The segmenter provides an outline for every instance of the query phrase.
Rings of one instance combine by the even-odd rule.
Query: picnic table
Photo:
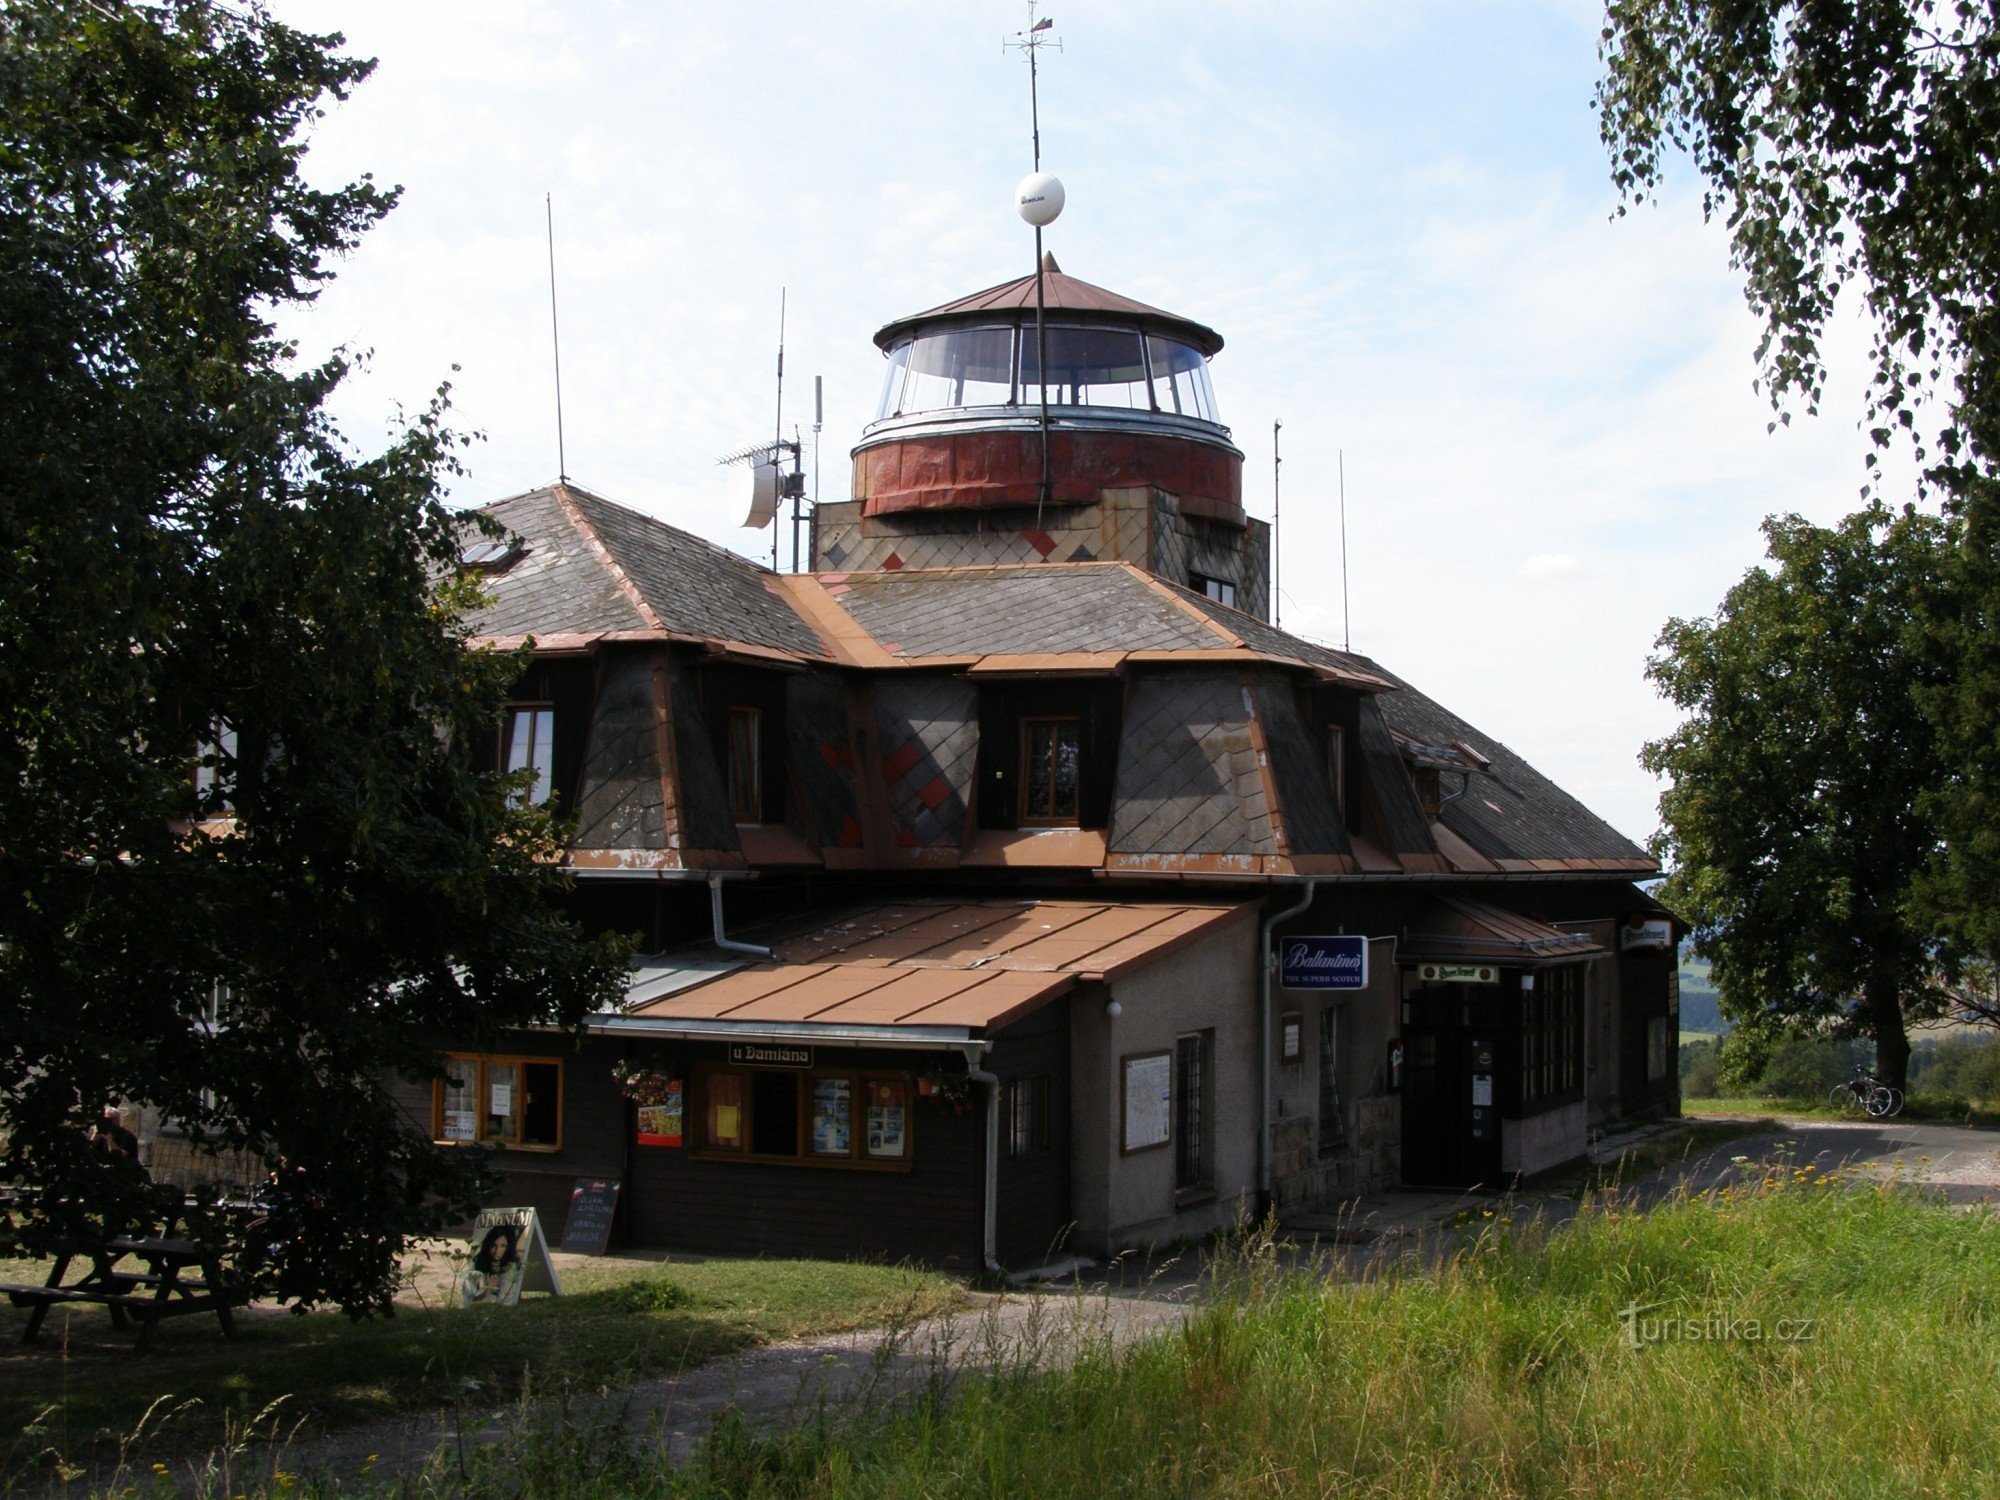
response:
[[[44,1284],[0,1283],[14,1306],[32,1308],[23,1342],[34,1343],[51,1308],[60,1304],[105,1305],[115,1326],[120,1329],[138,1323],[135,1352],[146,1351],[158,1322],[165,1318],[213,1311],[227,1337],[236,1337],[232,1308],[248,1300],[242,1288],[233,1284],[212,1248],[182,1238],[116,1238],[91,1257],[90,1271],[76,1283],[63,1283],[76,1254],[58,1255]]]

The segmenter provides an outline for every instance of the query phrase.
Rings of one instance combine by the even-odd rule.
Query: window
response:
[[[1174,1059],[1173,1113],[1177,1189],[1187,1190],[1206,1186],[1209,1177],[1206,1082],[1210,1032],[1177,1037]]]
[[[756,708],[733,707],[728,710],[727,791],[733,820],[740,824],[756,824],[762,822],[761,757],[762,713]]]
[[[883,415],[910,414],[933,410],[1008,404],[1013,400],[1013,330],[1007,326],[944,330],[921,335],[897,350],[907,374],[896,398],[885,397]]]
[[[825,1070],[738,1069],[699,1064],[695,1071],[697,1129],[695,1147],[702,1154],[745,1160],[772,1160],[839,1165],[895,1165],[910,1158],[910,1084],[906,1075]]]
[[[1053,405],[1084,405],[1147,411],[1152,406],[1142,336],[1135,330],[1100,327],[1050,326],[1045,330],[1049,364],[1048,401]],[[1021,330],[1020,385],[1022,405],[1037,405],[1041,398],[1036,330],[1030,322]]]
[[[1238,597],[1236,585],[1231,581],[1193,571],[1190,576],[1190,589],[1231,608],[1237,607]]]
[[[1078,824],[1080,765],[1078,720],[1071,718],[1031,718],[1022,720],[1021,825],[1072,826]]]
[[[234,812],[233,796],[238,745],[238,731],[226,720],[217,720],[197,743],[193,782],[198,805],[197,816],[225,816]]]
[[[563,1077],[560,1059],[454,1054],[447,1059],[445,1076],[434,1084],[433,1138],[441,1142],[493,1144],[517,1149],[550,1150],[560,1149]]]
[[[1438,818],[1441,804],[1439,771],[1433,767],[1413,767],[1411,773],[1416,795],[1426,818],[1433,820]]]
[[[1205,358],[1198,349],[1178,341],[1150,335],[1147,342],[1152,384],[1152,404],[1157,411],[1213,422],[1218,421]]]
[[[1012,1080],[1007,1086],[1006,1111],[1008,1135],[1008,1155],[1021,1158],[1047,1150],[1051,1144],[1049,1113],[1050,1081],[1046,1074]]]
[[[524,704],[509,706],[506,719],[504,769],[510,773],[526,770],[535,773],[531,787],[517,796],[527,805],[545,805],[549,799],[553,781],[553,706]]]
[[[1327,769],[1335,810],[1344,826],[1347,816],[1347,763],[1344,726],[1330,725],[1327,732]]]
[[[1582,1042],[1582,967],[1573,965],[1523,975],[1521,998],[1520,1096],[1523,1106],[1560,1098],[1579,1089]]]
[[[1319,1015],[1319,1055],[1317,1152],[1322,1158],[1335,1154],[1344,1143],[1345,1125],[1339,1090],[1339,1008],[1329,1005]]]
[[[1655,1017],[1647,1021],[1647,1077],[1650,1082],[1664,1081],[1668,1076],[1669,1040],[1670,1021],[1668,1017]]]

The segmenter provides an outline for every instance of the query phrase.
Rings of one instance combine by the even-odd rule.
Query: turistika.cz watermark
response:
[[[1617,1312],[1625,1342],[1633,1349],[1668,1343],[1714,1343],[1725,1342],[1770,1343],[1801,1343],[1814,1341],[1817,1330],[1816,1318],[1785,1318],[1769,1320],[1727,1312],[1711,1312],[1700,1316],[1654,1312],[1668,1303],[1640,1304],[1632,1303]]]

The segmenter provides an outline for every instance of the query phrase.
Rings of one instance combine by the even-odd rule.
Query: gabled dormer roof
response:
[[[479,637],[499,644],[533,636],[546,647],[559,638],[615,638],[699,641],[803,660],[823,659],[827,652],[819,637],[773,589],[774,574],[732,552],[570,483],[560,482],[488,505],[484,511],[524,544],[520,557],[485,583],[491,601],[472,617]]]

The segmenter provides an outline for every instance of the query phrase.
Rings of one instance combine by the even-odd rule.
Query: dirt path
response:
[[[622,1390],[537,1403],[531,1411],[433,1413],[375,1423],[275,1448],[266,1446],[184,1462],[171,1474],[183,1492],[247,1493],[269,1486],[279,1472],[334,1485],[412,1477],[429,1466],[448,1489],[459,1458],[518,1436],[524,1424],[561,1422],[621,1428],[626,1436],[678,1462],[706,1438],[717,1415],[733,1409],[758,1425],[798,1422],[819,1412],[906,1395],[969,1375],[1059,1364],[1089,1347],[1121,1346],[1178,1326],[1195,1297],[1191,1285],[1140,1293],[1109,1289],[1017,1293],[981,1298],[974,1308],[907,1327],[871,1330],[760,1348]],[[144,1475],[97,1472],[80,1482],[94,1490],[157,1475],[148,1465]]]

